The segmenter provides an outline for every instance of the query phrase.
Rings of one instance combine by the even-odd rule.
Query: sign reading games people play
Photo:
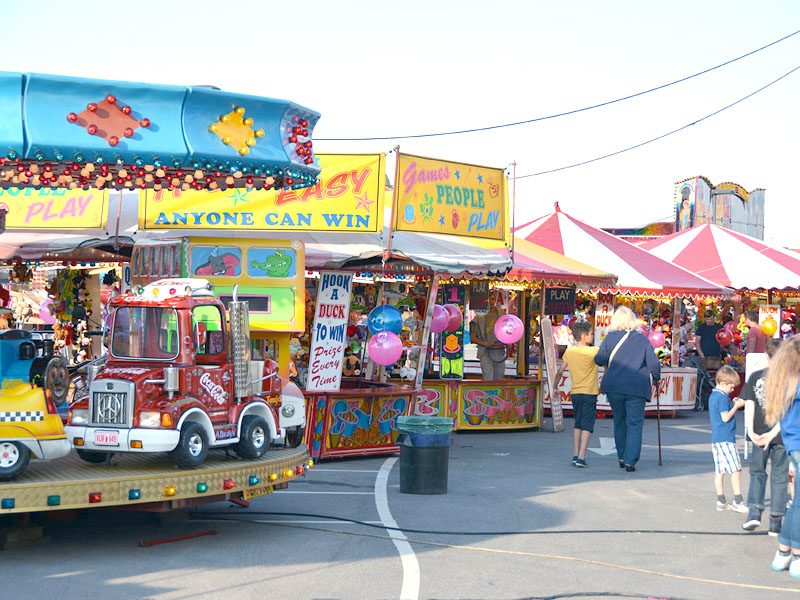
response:
[[[406,231],[447,234],[498,240],[504,240],[506,233],[507,190],[503,169],[499,169],[408,155],[398,154],[398,180],[395,186],[395,213],[393,226],[396,231]]]
[[[336,391],[340,389],[345,346],[347,342],[346,328],[348,323],[353,272],[321,271],[317,291],[315,315],[312,330],[312,341],[310,349],[306,391]]]
[[[52,229],[75,230],[104,228],[105,224],[106,207],[108,200],[108,192],[94,189],[88,190],[44,187],[40,189],[27,188],[0,188],[0,209],[7,210],[6,229]]]
[[[296,190],[292,189],[267,190],[239,188],[213,191],[201,190],[143,190],[140,194],[140,229],[206,230],[217,229],[244,231],[342,231],[375,233],[382,229],[382,212],[385,183],[384,154],[361,155],[322,154],[316,156],[322,169],[318,185]]]

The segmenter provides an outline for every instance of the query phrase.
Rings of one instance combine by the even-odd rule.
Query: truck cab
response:
[[[293,433],[305,425],[305,407],[302,395],[281,379],[274,361],[251,360],[247,303],[232,300],[227,307],[213,295],[213,284],[204,279],[176,278],[159,280],[111,300],[112,322],[108,358],[103,366],[90,370],[88,395],[72,403],[66,433],[82,458],[90,462],[103,462],[114,452],[143,453],[167,452],[178,467],[196,467],[205,460],[209,447],[231,446],[243,458],[259,458],[272,443],[283,441],[299,443],[300,436]]]

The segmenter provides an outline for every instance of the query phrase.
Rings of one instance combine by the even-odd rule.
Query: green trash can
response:
[[[444,417],[400,416],[397,421],[397,427],[400,432],[398,443],[400,447],[400,492],[410,494],[443,494],[447,492],[449,449],[453,424],[453,419]]]

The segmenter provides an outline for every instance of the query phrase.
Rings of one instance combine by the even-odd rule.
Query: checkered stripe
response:
[[[6,412],[0,412],[0,422],[27,422],[42,421],[44,418],[44,411],[8,411]]]

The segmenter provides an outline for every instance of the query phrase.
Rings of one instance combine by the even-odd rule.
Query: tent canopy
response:
[[[556,211],[514,229],[517,236],[578,261],[587,260],[600,269],[617,274],[618,280],[616,287],[598,287],[595,291],[644,295],[689,296],[713,296],[722,297],[730,295],[731,290],[716,284],[649,253],[645,250],[604,231],[586,224],[562,212],[556,204]]]
[[[800,254],[769,246],[762,241],[712,224],[703,224],[646,243],[642,246],[656,256],[674,263],[716,283],[736,289],[800,289]]]

